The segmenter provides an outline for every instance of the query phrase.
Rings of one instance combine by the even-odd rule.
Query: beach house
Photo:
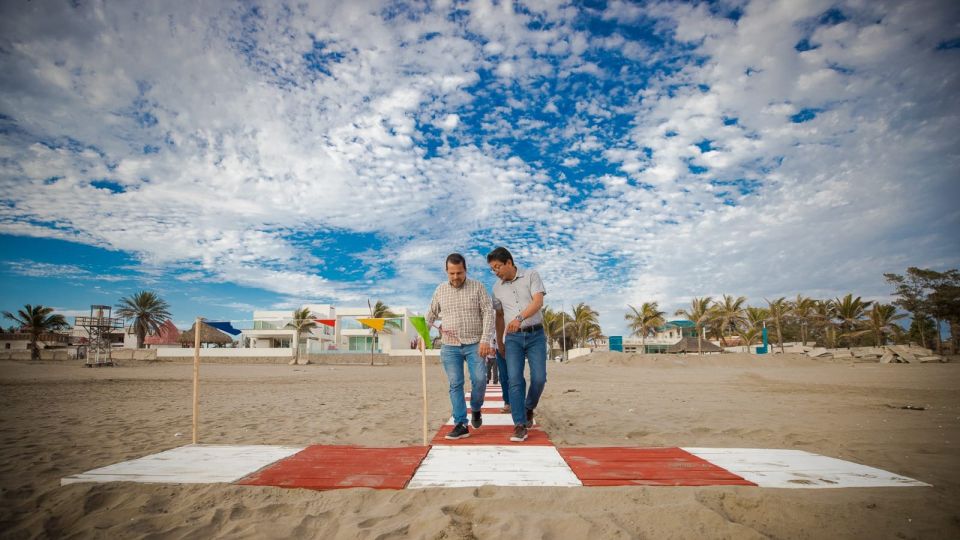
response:
[[[623,353],[664,353],[672,346],[678,344],[683,338],[690,337],[697,338],[696,325],[690,320],[672,320],[655,329],[653,336],[649,336],[644,340],[638,337],[624,338],[623,343]]]
[[[374,331],[361,323],[359,319],[370,318],[369,307],[337,307],[327,304],[311,304],[303,307],[308,308],[316,325],[308,332],[302,332],[299,344],[301,352],[312,354],[344,352],[348,353],[379,352],[386,353],[398,349],[409,349],[416,338],[416,330],[409,325],[406,317],[416,314],[405,307],[390,308],[397,317],[389,320],[385,330],[374,335]],[[293,322],[291,310],[281,311],[254,311],[252,328],[242,330],[240,342],[242,347],[257,348],[292,348],[295,330],[288,326]]]

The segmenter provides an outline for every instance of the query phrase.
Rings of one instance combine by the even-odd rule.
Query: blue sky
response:
[[[50,305],[70,316],[146,288],[170,301],[178,326],[195,318],[249,319],[253,309],[291,309],[307,302],[362,307],[368,299],[424,311],[452,250],[466,254],[472,276],[492,283],[483,255],[498,244],[511,248],[519,264],[540,270],[553,308],[585,301],[599,311],[605,333],[621,334],[627,306],[655,300],[670,313],[697,295],[745,294],[753,304],[798,293],[825,298],[853,292],[871,299],[890,299],[882,274],[917,266],[941,269],[960,267],[960,79],[960,6],[955,2],[718,1],[714,2],[362,2],[136,2],[4,2],[0,15],[0,308],[12,311],[26,303]]]

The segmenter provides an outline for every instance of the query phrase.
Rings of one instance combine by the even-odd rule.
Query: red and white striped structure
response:
[[[325,490],[358,487],[388,489],[484,486],[611,486],[636,485],[683,486],[736,485],[782,488],[829,488],[926,486],[930,484],[867,466],[798,450],[782,449],[726,448],[555,447],[546,433],[535,424],[524,443],[509,442],[513,429],[511,415],[498,413],[504,403],[490,400],[483,405],[483,426],[464,439],[448,440],[443,437],[451,429],[452,419],[439,430],[429,446],[374,448],[344,445],[295,447],[269,446],[190,445],[62,478],[61,483],[123,481],[173,483],[230,483]],[[491,385],[487,395],[498,396],[501,388]]]

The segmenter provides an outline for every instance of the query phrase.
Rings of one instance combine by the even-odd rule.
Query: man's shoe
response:
[[[500,412],[504,414],[508,414],[511,413],[511,409],[509,404],[506,405],[500,409]]]
[[[454,427],[445,437],[446,439],[453,440],[459,439],[466,438],[470,436],[469,431],[466,425],[467,424],[459,423],[454,426]]]
[[[472,411],[471,418],[471,422],[472,426],[476,429],[481,427],[483,422],[482,423],[482,418],[481,411]]]
[[[526,412],[526,422],[525,424],[527,428],[531,428],[534,424],[534,410],[532,409],[527,409]]]
[[[519,424],[515,426],[513,435],[510,437],[510,441],[515,442],[523,442],[527,439],[528,433],[527,427],[523,424]]]

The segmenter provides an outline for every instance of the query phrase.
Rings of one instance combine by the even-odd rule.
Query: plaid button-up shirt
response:
[[[494,331],[495,316],[492,305],[492,301],[483,284],[468,277],[460,288],[455,288],[448,282],[441,283],[435,291],[426,318],[427,325],[432,325],[438,318],[443,322],[442,343],[446,345],[465,345],[477,343],[491,335]]]

